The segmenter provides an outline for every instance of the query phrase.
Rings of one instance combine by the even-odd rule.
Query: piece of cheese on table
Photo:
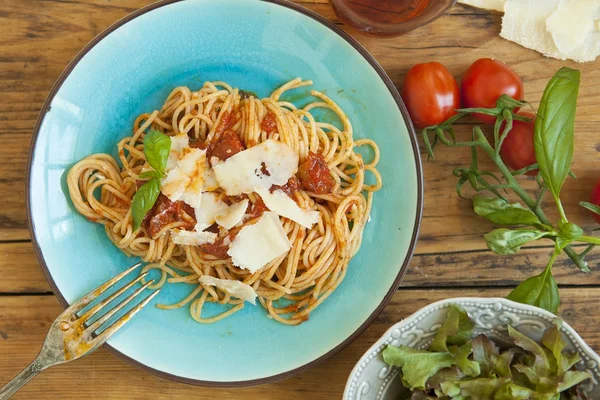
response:
[[[227,253],[232,259],[234,265],[248,270],[253,273],[259,270],[271,261],[287,252],[292,247],[289,241],[278,216],[272,212],[265,212],[257,223],[243,227],[232,242]]]
[[[504,8],[505,14],[502,20],[502,27],[500,36],[506,39],[517,43],[527,48],[538,51],[547,56],[557,58],[561,56],[555,44],[551,34],[546,29],[546,21],[554,11],[558,5],[558,0],[507,0]]]
[[[560,0],[556,10],[550,15],[546,21],[546,28],[552,37],[555,44],[563,59],[572,59],[579,62],[586,62],[595,60],[600,53],[600,31],[596,29],[597,20],[600,19],[600,1],[596,0]]]
[[[295,201],[288,196],[281,190],[276,190],[272,193],[267,188],[256,188],[255,192],[260,195],[266,206],[269,210],[274,212],[279,215],[294,221],[306,228],[310,229],[314,224],[318,222],[319,216],[319,211],[305,211],[300,208]]]
[[[208,232],[196,232],[180,230],[174,230],[171,234],[172,239],[174,244],[183,245],[198,246],[204,244],[210,243],[214,243],[217,237],[216,233]]]
[[[236,154],[225,161],[213,166],[215,177],[221,188],[225,190],[228,195],[233,196],[243,193],[253,193],[257,187],[269,188],[274,185],[284,185],[297,171],[299,159],[297,153],[286,144],[269,139],[255,146]],[[262,172],[266,169],[266,173]]]
[[[215,219],[216,223],[226,229],[230,229],[242,221],[249,203],[249,199],[245,199],[240,202],[235,203],[226,208],[215,215]]]
[[[457,2],[463,4],[482,9],[502,12],[504,9],[504,4],[507,0],[460,0]],[[541,0],[539,1],[545,1]]]
[[[214,286],[224,291],[230,295],[244,301],[250,302],[250,303],[255,305],[257,294],[252,287],[239,281],[222,279],[204,275],[199,278],[199,283],[206,285]]]

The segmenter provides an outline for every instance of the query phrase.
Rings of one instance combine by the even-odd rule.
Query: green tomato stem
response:
[[[508,168],[504,163],[501,158],[492,147],[480,128],[476,126],[475,131],[477,146],[481,147],[490,158],[497,166],[511,188],[515,193],[536,215],[544,225],[553,226],[539,205],[539,201],[534,201],[528,194],[519,184]],[[587,270],[587,266],[581,257],[569,246],[562,249],[578,267],[583,270]],[[598,242],[589,241],[589,243],[596,243],[600,244],[600,239],[591,237],[589,238],[593,240],[598,240]],[[581,237],[577,239],[583,241]],[[560,208],[562,209],[562,204]]]
[[[587,243],[595,244],[596,245],[600,244],[600,237],[586,236],[580,236],[575,240]]]

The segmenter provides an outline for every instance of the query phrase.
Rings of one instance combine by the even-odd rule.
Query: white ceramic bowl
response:
[[[355,366],[348,379],[344,393],[343,400],[375,400],[400,399],[402,393],[406,391],[398,377],[399,369],[384,363],[381,353],[387,345],[404,345],[425,350],[429,346],[444,320],[449,306],[454,303],[463,306],[475,324],[474,334],[485,334],[492,339],[501,342],[508,338],[507,326],[510,325],[539,342],[544,331],[553,324],[557,316],[542,309],[501,298],[451,298],[428,305],[393,326],[365,353]],[[567,323],[562,323],[561,330],[568,351],[577,351],[581,357],[581,361],[577,364],[577,369],[591,372],[592,378],[583,390],[591,399],[600,399],[600,358]]]

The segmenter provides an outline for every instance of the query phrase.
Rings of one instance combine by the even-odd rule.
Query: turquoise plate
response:
[[[30,226],[38,258],[57,297],[66,305],[136,261],[125,256],[106,237],[102,226],[88,222],[74,210],[66,190],[66,173],[75,162],[92,153],[105,152],[115,154],[117,141],[130,133],[136,115],[159,107],[173,87],[184,84],[198,89],[205,80],[222,80],[265,97],[277,86],[295,77],[314,80],[314,87],[329,94],[349,114],[356,136],[373,138],[379,145],[384,188],[375,195],[372,220],[365,229],[362,248],[351,262],[346,278],[334,294],[310,315],[310,320],[297,327],[284,326],[266,317],[263,308],[248,306],[230,318],[207,326],[192,321],[187,308],[167,312],[151,306],[146,308],[110,340],[107,347],[130,362],[159,375],[189,383],[219,386],[237,386],[270,382],[296,374],[333,355],[357,337],[380,312],[397,289],[416,243],[422,208],[422,174],[417,142],[409,117],[395,87],[375,60],[354,40],[325,19],[294,4],[279,0],[191,0],[159,2],[137,11],[98,35],[69,65],[51,91],[34,132],[28,172],[28,206]],[[162,303],[176,302],[190,290],[184,285],[168,285],[155,300]],[[289,99],[300,99],[296,92]]]

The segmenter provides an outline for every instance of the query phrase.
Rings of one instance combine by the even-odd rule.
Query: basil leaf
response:
[[[545,184],[557,201],[561,189],[569,173],[574,150],[574,126],[575,114],[580,78],[580,71],[563,66],[548,83],[543,94],[535,123],[534,140],[535,153],[540,172]]]
[[[536,240],[551,234],[550,232],[541,231],[539,230],[526,228],[513,230],[504,228],[500,228],[483,236],[489,249],[498,254],[503,255],[516,253],[525,243]]]
[[[162,175],[164,174],[171,147],[171,138],[168,136],[156,130],[150,130],[146,135],[144,139],[144,153],[149,164],[153,168]]]
[[[559,223],[559,234],[563,239],[572,240],[576,239],[583,235],[583,229],[577,225],[569,222],[570,223]]]
[[[499,198],[494,198],[476,195],[473,200],[474,210],[477,214],[486,218],[492,222],[503,225],[537,225],[542,223],[537,216],[530,210],[517,203],[509,203]]]
[[[544,272],[539,275],[529,278],[517,286],[506,298],[520,303],[533,305],[539,307],[556,314],[560,303],[560,299],[557,284],[549,267]]]
[[[139,178],[144,179],[152,179],[154,178],[161,179],[161,174],[154,170],[149,170],[151,171],[146,171],[139,175]]]
[[[154,205],[160,193],[160,189],[161,181],[157,178],[153,178],[147,182],[138,189],[133,197],[131,205],[131,210],[134,226],[134,230],[137,230],[140,226],[146,214]]]
[[[600,206],[587,202],[580,202],[579,205],[584,208],[596,214],[600,215]]]

